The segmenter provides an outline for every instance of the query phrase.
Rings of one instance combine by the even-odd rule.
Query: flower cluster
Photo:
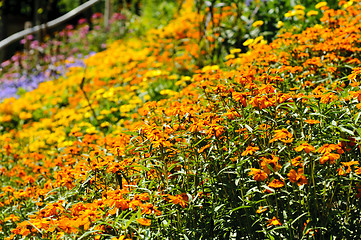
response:
[[[361,1],[339,2],[339,9],[332,9],[318,4],[322,23],[306,29],[303,33],[285,32],[269,44],[260,40],[252,43],[246,53],[235,47],[224,64],[201,66],[194,60],[202,55],[202,48],[196,44],[204,37],[199,34],[201,12],[194,12],[193,1],[184,1],[179,14],[163,28],[151,30],[141,38],[123,39],[108,45],[107,49],[85,59],[86,69],[76,66],[71,67],[56,81],[41,83],[36,90],[23,94],[19,99],[6,99],[0,105],[0,180],[1,237],[8,239],[34,238],[39,239],[93,238],[98,239],[227,239],[236,238],[265,239],[358,238],[361,230],[359,217],[361,192],[360,139],[359,123],[361,114],[360,69],[360,31]],[[263,22],[255,22],[254,27],[262,27]],[[296,11],[302,10],[298,5]]]

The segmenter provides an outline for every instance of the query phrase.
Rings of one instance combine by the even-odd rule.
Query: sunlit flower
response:
[[[299,168],[297,171],[297,173],[293,168],[287,175],[292,183],[297,183],[298,186],[300,186],[304,184],[307,184],[307,179],[304,175],[303,172],[304,174],[303,168]]]
[[[335,144],[324,144],[324,145],[320,147],[317,151],[318,152],[322,154],[325,153],[329,153],[340,148],[341,147]]]
[[[280,221],[275,217],[274,217],[267,222],[270,222],[266,225],[269,226],[281,226],[282,225]]]
[[[166,196],[168,199],[168,201],[173,203],[174,204],[178,204],[184,208],[185,208],[187,204],[188,205],[186,197],[183,195],[179,195],[173,196],[169,194],[166,195]]]
[[[294,149],[296,150],[295,151],[299,152],[303,150],[307,153],[310,153],[311,151],[315,151],[315,148],[307,143],[303,143]]]
[[[242,156],[253,155],[254,152],[259,150],[259,147],[247,146],[246,150],[242,152],[241,156],[242,154]]]
[[[260,207],[256,210],[256,214],[257,213],[259,214],[265,212],[267,210],[267,206],[258,206]]]
[[[152,220],[143,218],[139,218],[135,220],[140,224],[144,226],[150,226],[151,225],[151,221]]]
[[[293,134],[291,133],[286,129],[282,129],[280,130],[276,130],[274,131],[274,135],[272,139],[270,140],[270,144],[271,143],[278,140],[285,142],[289,141],[287,140],[292,140],[293,142]]]
[[[271,181],[268,185],[268,187],[278,189],[276,188],[280,188],[284,186],[284,182],[277,179],[275,179]]]
[[[327,163],[328,161],[328,163],[333,164],[336,162],[334,161],[340,158],[340,155],[339,154],[331,153],[325,153],[320,159],[320,163],[323,164]]]
[[[266,177],[268,176],[267,173],[266,173],[260,169],[253,168],[249,169],[251,170],[248,174],[249,176],[253,176],[253,179],[257,181],[263,181],[268,178]]]
[[[312,125],[313,124],[317,124],[321,122],[318,120],[308,119],[306,120],[305,121],[305,122]]]

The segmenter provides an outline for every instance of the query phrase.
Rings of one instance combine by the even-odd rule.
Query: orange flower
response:
[[[110,240],[132,240],[129,238],[125,238],[125,236],[123,235],[118,238],[115,237]]]
[[[280,188],[284,186],[284,182],[277,179],[275,179],[271,181],[268,185],[268,187],[273,188]]]
[[[271,143],[275,141],[279,140],[286,143],[294,141],[293,140],[293,134],[287,131],[289,130],[286,129],[283,129],[279,130],[275,130],[274,133],[273,139],[270,140],[270,144]]]
[[[169,194],[165,195],[168,197],[168,202],[172,202],[174,204],[178,204],[182,206],[183,208],[188,204],[186,200],[183,196],[184,195],[179,195],[173,196]]]
[[[354,165],[358,165],[359,163],[359,161],[350,161],[348,162],[341,162],[342,165],[348,167],[350,167]]]
[[[296,157],[291,160],[291,164],[296,167],[301,166],[302,166],[303,162],[301,157],[299,156]]]
[[[251,155],[256,151],[260,149],[257,147],[248,146],[244,152],[243,151],[241,155],[244,156]]]
[[[310,124],[317,124],[321,122],[318,120],[309,119],[304,121],[307,123]]]
[[[302,143],[302,144],[295,148],[295,151],[299,152],[303,150],[307,153],[311,153],[310,152],[315,150],[315,148],[307,143]]]
[[[253,175],[253,179],[257,181],[264,181],[267,177],[268,176],[267,173],[266,173],[260,169],[252,168],[251,169],[251,170],[248,175],[250,176]]]
[[[299,168],[297,172],[296,172],[293,168],[287,175],[292,183],[297,183],[298,186],[300,186],[304,184],[307,184],[307,178],[303,175],[304,171],[303,168]]]
[[[259,207],[256,212],[257,213],[259,214],[265,212],[267,210],[267,206],[259,206]]]
[[[278,163],[279,159],[280,158],[273,155],[271,156],[272,158],[270,159],[266,158],[262,158],[261,165],[262,169],[268,174],[270,174],[272,170],[274,171],[278,171],[282,166]]]
[[[331,163],[329,164],[333,164],[336,162],[334,161],[340,158],[340,155],[339,154],[329,153],[325,153],[320,159],[320,163],[323,164],[327,162]]]
[[[236,101],[241,103],[243,107],[246,107],[247,106],[247,102],[246,99],[247,95],[244,93],[236,92],[232,92],[232,98]]]
[[[274,217],[267,222],[270,222],[266,225],[269,226],[275,226],[280,225],[278,226],[282,225],[280,221],[275,217]]]
[[[345,167],[347,168],[345,169],[342,167],[341,167],[337,169],[338,175],[346,175],[346,173],[350,173],[351,171],[351,166],[356,165],[360,164],[359,163],[359,161],[352,161],[348,162],[341,162],[341,164]],[[356,171],[357,173],[358,171],[359,167]]]
[[[150,226],[151,225],[151,221],[152,220],[143,218],[139,218],[137,219],[136,219],[138,223],[144,226]]]
[[[317,150],[318,152],[323,154],[324,153],[329,153],[340,148],[338,145],[334,144],[325,144],[322,146]]]

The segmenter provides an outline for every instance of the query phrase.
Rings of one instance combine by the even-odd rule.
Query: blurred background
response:
[[[46,23],[59,17],[74,9],[84,3],[89,2],[86,0],[0,0],[0,41],[11,35],[27,28]],[[76,15],[66,22],[52,29],[45,29],[36,33],[34,37],[39,40],[55,31],[62,29],[67,25],[74,25],[81,19],[87,19],[89,23],[92,15],[97,12],[104,12],[107,1],[103,0],[102,1],[98,1],[86,10]],[[18,42],[11,44],[4,49],[0,50],[0,62],[11,57],[15,52],[20,50],[24,47]],[[110,6],[111,9],[116,10],[124,4],[132,4],[138,8],[140,0],[109,0]]]

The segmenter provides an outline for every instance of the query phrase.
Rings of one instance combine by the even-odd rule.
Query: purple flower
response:
[[[32,41],[30,45],[30,48],[34,49],[38,47],[39,46],[39,42],[36,40],[34,41]]]
[[[13,62],[19,61],[20,57],[17,53],[16,55],[13,55],[11,59]]]
[[[5,62],[1,63],[1,67],[3,67],[3,68],[11,64],[10,60],[6,60],[8,61],[3,61]]]

